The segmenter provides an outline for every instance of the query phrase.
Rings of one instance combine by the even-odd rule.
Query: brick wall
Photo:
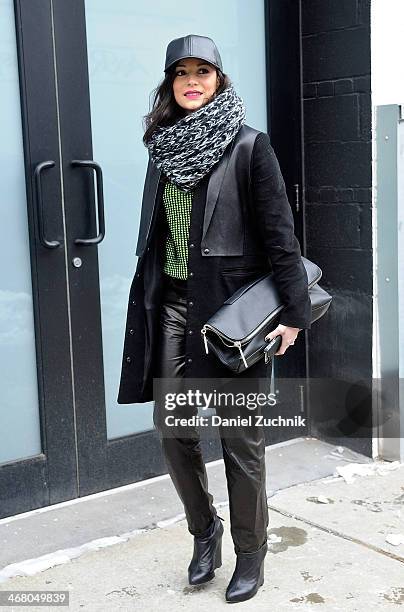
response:
[[[309,370],[311,378],[329,377],[352,381],[372,379],[372,283],[371,155],[370,0],[302,0],[302,28],[304,117],[305,213],[307,256],[323,268],[323,280],[319,283],[333,295],[333,302],[326,316],[314,324],[310,333]],[[351,393],[344,404],[338,403],[337,421],[350,414],[349,422],[367,419],[370,402],[363,398],[359,402],[360,393]],[[370,454],[371,430],[368,437],[349,444],[359,450]],[[322,429],[321,416],[312,420],[324,435],[327,428]],[[314,413],[322,407],[313,406]]]

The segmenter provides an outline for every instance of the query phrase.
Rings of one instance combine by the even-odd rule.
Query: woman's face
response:
[[[173,84],[173,91],[175,99],[178,105],[184,109],[187,114],[200,108],[207,103],[218,87],[219,81],[216,69],[213,65],[198,58],[186,58],[178,61],[175,68],[175,73]]]

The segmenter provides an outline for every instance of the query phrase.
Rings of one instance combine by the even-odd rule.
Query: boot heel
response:
[[[217,544],[215,551],[214,568],[215,569],[221,567],[222,563],[222,550],[221,552],[222,544],[222,537],[220,537]]]
[[[198,537],[194,537],[194,547],[193,556],[188,568],[188,580],[191,585],[201,584],[212,580],[215,576],[214,570],[222,565],[221,548],[222,535],[224,530],[219,520],[215,518],[215,522],[212,527],[208,529],[205,535]]]
[[[264,563],[263,563],[260,570],[259,581],[259,586],[262,586],[264,582]]]

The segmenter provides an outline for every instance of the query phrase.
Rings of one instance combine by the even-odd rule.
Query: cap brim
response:
[[[186,58],[193,57],[205,60],[208,63],[221,70],[223,70],[218,65],[205,57],[199,56],[191,56],[188,54],[178,58],[169,64],[164,70],[164,72],[166,72],[174,65],[179,61]]]

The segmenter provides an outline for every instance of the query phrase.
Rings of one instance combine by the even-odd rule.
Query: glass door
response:
[[[0,417],[0,517],[76,497],[78,492],[76,441],[77,435],[74,397],[69,296],[67,275],[65,211],[63,205],[55,71],[50,3],[37,0],[29,3],[1,0],[0,5],[0,42],[3,60],[0,71],[1,90],[0,191],[1,234],[0,311],[0,382],[2,391]]]

